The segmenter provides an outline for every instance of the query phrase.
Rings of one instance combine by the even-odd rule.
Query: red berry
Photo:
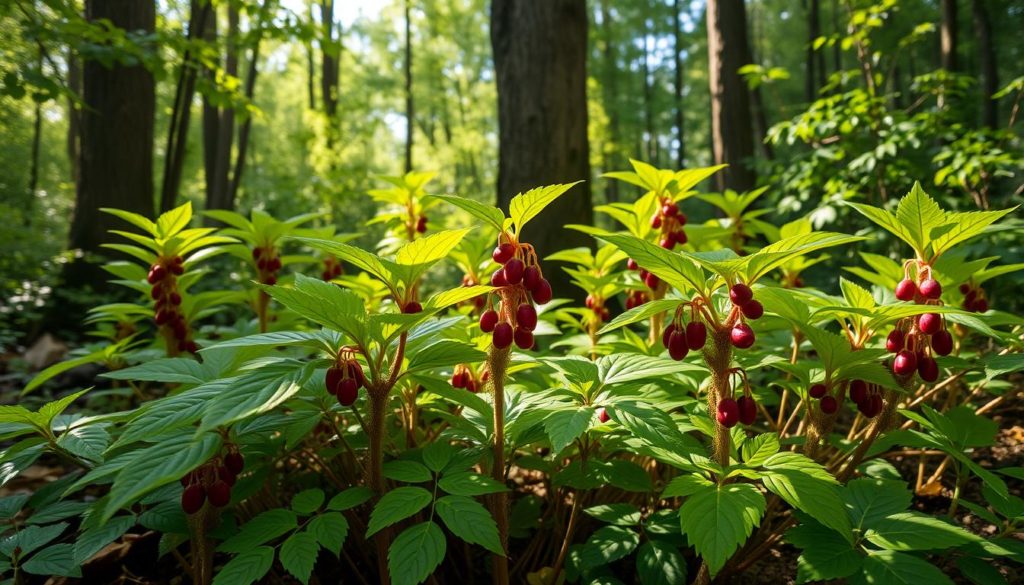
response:
[[[835,397],[831,396],[824,396],[820,401],[820,407],[822,412],[830,415],[835,413],[838,409],[838,403]]]
[[[727,428],[731,428],[739,422],[739,408],[737,402],[731,398],[726,398],[718,402],[716,418],[721,425]]]
[[[670,236],[662,238],[659,242],[659,246],[667,250],[673,249],[675,245],[675,241],[673,237]]]
[[[169,296],[169,300],[171,304],[176,306],[181,304],[182,300],[181,295],[177,292],[172,292]]]
[[[543,305],[547,303],[552,299],[553,293],[550,283],[545,279],[541,278],[536,287],[532,291],[532,297],[535,303],[539,305]]]
[[[673,333],[676,329],[675,324],[669,324],[664,330],[662,336],[662,342],[663,346],[667,349],[669,348],[669,344],[670,338]]]
[[[506,263],[504,269],[505,280],[510,285],[516,285],[523,281],[525,266],[523,261],[517,258],[513,258]]]
[[[685,226],[688,220],[686,215],[680,211],[676,214],[677,222],[680,226]]]
[[[190,353],[194,354],[198,353],[199,349],[198,345],[193,339],[187,342],[185,350]]]
[[[492,336],[492,342],[495,347],[499,349],[504,349],[510,346],[513,340],[513,328],[508,322],[500,322],[495,327]]]
[[[669,201],[662,205],[661,209],[661,213],[666,216],[672,216],[676,215],[678,211],[678,207],[676,203]]]
[[[276,284],[277,280],[275,276],[271,275],[268,275],[264,280],[264,284],[272,286]]]
[[[918,328],[924,333],[930,335],[937,333],[942,328],[942,319],[937,313],[926,313],[918,316]]]
[[[913,281],[906,278],[899,282],[895,289],[896,298],[902,301],[908,301],[913,300],[917,293],[917,287]]]
[[[514,331],[514,339],[515,343],[520,349],[527,350],[533,348],[534,340],[532,332],[522,327],[516,327]]]
[[[597,408],[597,415],[601,423],[607,423],[610,419],[609,415],[604,407]]]
[[[913,374],[917,368],[917,362],[916,355],[912,352],[908,350],[901,350],[894,359],[893,364],[893,370],[895,374],[902,376],[908,376]]]
[[[686,334],[688,347],[692,350],[697,350],[701,349],[705,346],[707,335],[707,330],[705,324],[701,321],[691,321],[686,328]]]
[[[677,244],[682,245],[686,244],[688,240],[687,233],[681,228],[671,233],[672,238],[674,239]]]
[[[939,370],[937,362],[929,356],[923,354],[918,357],[917,371],[922,380],[929,382],[935,382],[939,376]]]
[[[340,382],[337,388],[337,395],[339,403],[343,406],[349,406],[354,403],[358,395],[359,383],[353,378],[346,378]]]
[[[644,281],[647,286],[652,289],[656,288],[660,282],[659,277],[652,273],[648,273],[644,278]]]
[[[931,299],[939,299],[941,296],[942,288],[939,282],[934,279],[930,278],[921,282],[919,289],[921,294],[925,297]]]
[[[870,399],[870,407],[869,412],[867,415],[870,419],[880,414],[883,408],[883,401],[881,395],[875,393]]]
[[[630,270],[636,271],[640,269],[640,268],[637,262],[632,258],[628,258],[627,261],[627,268]]]
[[[531,305],[525,303],[518,306],[516,316],[516,324],[527,331],[533,331],[536,327],[538,320],[536,309]]]
[[[869,397],[867,385],[863,380],[853,380],[850,384],[850,397],[854,403],[860,405],[866,401]]]
[[[153,265],[147,275],[147,280],[149,284],[155,284],[161,281],[165,278],[166,274],[166,269],[161,265],[157,264]]]
[[[332,367],[327,370],[325,379],[325,383],[328,393],[336,395],[338,391],[338,387],[343,377],[343,370],[336,367]]]
[[[654,229],[660,229],[662,223],[662,219],[657,213],[652,216],[651,221],[651,227]]]
[[[739,349],[745,349],[751,347],[755,341],[755,335],[752,329],[745,323],[737,323],[732,329],[730,333],[730,339],[732,344]]]
[[[267,269],[271,271],[276,272],[282,268],[282,262],[280,257],[275,257],[268,261]]]
[[[588,294],[585,300],[585,306],[589,309],[593,309],[595,305],[595,300],[593,296],[589,294]]]
[[[236,476],[242,472],[244,468],[244,459],[240,452],[236,451],[227,453],[224,458],[224,465]]]
[[[202,507],[206,498],[206,492],[202,485],[195,483],[185,488],[182,494],[181,501],[181,505],[184,512],[189,515],[197,513]]]
[[[745,425],[751,425],[756,421],[757,413],[756,402],[752,397],[746,396],[742,396],[737,400],[737,404],[739,412],[739,422]]]
[[[987,312],[989,309],[989,305],[986,299],[983,298],[976,301],[973,308],[974,312],[983,313]]]
[[[534,290],[538,285],[541,279],[541,274],[539,268],[533,265],[525,267],[523,274],[523,285],[528,290]]]
[[[155,300],[159,299],[163,294],[163,290],[160,285],[152,286],[151,293],[151,299]]]
[[[813,398],[819,399],[825,396],[827,392],[827,387],[823,384],[815,384],[810,387],[808,394]]]
[[[729,294],[731,302],[735,305],[741,306],[751,301],[753,297],[753,292],[750,287],[743,283],[737,283],[730,288]]]
[[[406,314],[414,314],[422,312],[423,308],[419,302],[415,301],[410,301],[403,306],[402,312]]]
[[[888,336],[886,342],[886,350],[892,353],[897,353],[904,347],[905,341],[903,332],[897,329],[892,331]]]
[[[357,388],[366,386],[366,380],[361,366],[354,360],[350,360],[347,364],[347,368],[350,379],[351,378],[355,381]]]
[[[427,223],[428,221],[426,216],[422,215],[418,218],[416,229],[417,233],[425,233],[427,230]]]
[[[676,329],[678,330],[673,331],[669,338],[668,350],[671,358],[677,361],[679,361],[685,358],[689,350],[686,341],[686,337],[684,331]]]
[[[966,295],[971,289],[971,287],[969,283],[963,283],[959,285],[959,290],[962,294]]]
[[[257,247],[252,250],[252,257],[257,260],[259,259],[262,253],[262,249]]]
[[[498,321],[498,313],[492,309],[489,309],[482,313],[479,320],[479,325],[482,331],[486,333],[493,332]]]
[[[476,393],[478,389],[476,381],[470,377],[468,373],[464,376],[466,377],[465,385],[465,389],[471,392]]]
[[[948,330],[940,330],[931,336],[931,347],[935,354],[941,356],[947,356],[953,351],[953,339]]]
[[[764,313],[763,305],[758,300],[752,300],[740,306],[743,315],[747,318],[753,320],[759,319]]]
[[[180,478],[179,482],[183,487],[187,487],[194,482],[196,478],[196,473],[193,471],[191,471],[186,474]]]
[[[208,493],[209,500],[212,505],[218,507],[225,507],[230,501],[230,495],[231,487],[225,482],[221,480],[216,480],[210,487]]]
[[[229,487],[233,487],[236,482],[236,474],[229,469],[225,466],[220,466],[217,471],[217,474],[221,481],[225,482]]]
[[[494,261],[500,264],[504,264],[514,257],[515,253],[515,246],[508,241],[497,246],[492,253],[492,257]]]
[[[505,272],[503,268],[498,268],[492,275],[490,282],[491,286],[498,287],[503,287],[509,285],[506,279]]]

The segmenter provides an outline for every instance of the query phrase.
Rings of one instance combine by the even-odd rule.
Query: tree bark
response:
[[[337,112],[338,98],[339,62],[334,34],[334,0],[322,0],[321,5],[321,20],[323,29],[322,52],[322,64],[321,87],[324,111],[332,126]],[[332,140],[332,133],[327,136]]]
[[[499,139],[498,204],[505,209],[514,195],[538,186],[590,179],[586,90],[587,16],[585,0],[493,0],[491,17],[491,35],[498,93]],[[562,226],[570,223],[591,224],[593,220],[590,181],[578,185],[557,200],[527,228],[524,239],[534,245],[542,257],[555,251],[578,246],[592,247],[591,238]],[[551,282],[557,296],[579,296],[562,270],[549,270],[545,273]]]
[[[643,79],[644,124],[646,152],[646,162],[658,167],[658,159],[657,139],[654,128],[653,113],[653,91],[649,59],[650,55],[650,38],[653,34],[649,20],[645,18],[644,23],[643,48],[641,68]],[[649,2],[645,7],[649,11],[651,9]]]
[[[977,37],[980,66],[982,97],[982,124],[990,128],[995,128],[998,124],[998,102],[992,99],[993,94],[998,91],[998,70],[990,17],[984,0],[972,0],[972,10],[974,25]]]
[[[68,125],[65,146],[70,167],[70,175],[72,183],[77,185],[79,181],[80,155],[80,136],[81,116],[74,98],[69,97],[67,101]],[[82,92],[81,66],[77,55],[70,48],[67,53],[67,84],[69,91],[73,92],[75,96],[81,96]]]
[[[823,78],[816,78],[817,71],[818,53],[814,47],[815,40],[821,36],[820,23],[820,7],[819,0],[808,0],[808,42],[806,51],[805,76],[805,98],[809,104],[817,98],[818,89],[823,82]]]
[[[958,70],[957,52],[958,48],[958,34],[957,23],[958,13],[957,0],[941,0],[941,12],[942,12],[940,33],[941,67],[948,72],[954,72]]]
[[[756,175],[748,161],[754,154],[750,97],[746,82],[738,72],[741,67],[749,62],[750,50],[748,42],[744,0],[708,0],[706,13],[708,42],[709,82],[711,95],[712,140],[715,163],[731,165],[716,177],[720,189],[728,188],[738,191],[745,191],[755,187]]]
[[[405,89],[406,129],[405,160],[405,172],[409,174],[413,169],[414,113],[414,103],[412,89],[412,58],[411,35],[411,0],[405,0],[404,5],[405,37],[405,52],[404,67]]]
[[[102,243],[110,241],[109,230],[128,228],[124,221],[98,210],[102,207],[118,208],[152,217],[154,208],[153,195],[153,145],[155,102],[155,83],[152,74],[139,64],[129,66],[116,64],[108,68],[97,61],[87,60],[83,67],[83,98],[85,106],[81,113],[81,145],[80,176],[68,247],[96,253]],[[106,18],[116,27],[126,30],[152,32],[155,26],[155,3],[151,0],[88,0],[85,5],[86,18],[91,22]],[[101,285],[107,278],[98,266],[79,260],[67,265],[64,282],[71,286],[84,284]]]
[[[684,127],[683,72],[682,22],[682,13],[679,0],[673,0],[674,67],[674,85],[676,137],[678,141],[676,156],[676,169],[685,169],[685,131]]]
[[[600,4],[601,16],[601,25],[603,40],[603,97],[604,105],[608,119],[608,139],[609,145],[605,147],[603,159],[605,167],[604,172],[620,170],[620,159],[618,152],[621,133],[620,128],[618,106],[618,74],[617,59],[611,19],[610,0],[601,0]],[[606,181],[606,202],[611,203],[619,200],[619,181]]]

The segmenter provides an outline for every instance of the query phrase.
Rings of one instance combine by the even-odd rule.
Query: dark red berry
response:
[[[589,309],[593,309],[596,303],[595,299],[592,295],[588,294],[585,300],[585,306]]]
[[[716,417],[718,423],[727,428],[731,428],[739,422],[739,408],[737,402],[731,398],[725,398],[718,402]]]
[[[821,399],[819,404],[822,412],[829,415],[834,414],[838,409],[838,402],[835,397],[831,396],[825,396]]]
[[[513,340],[513,328],[508,322],[500,322],[495,327],[492,336],[492,342],[495,347],[499,349],[504,349],[510,346]]]
[[[954,343],[952,336],[947,330],[940,330],[931,336],[931,347],[935,354],[941,356],[947,356],[952,352]]]
[[[252,257],[257,260],[261,257],[262,253],[262,249],[257,247],[252,250]]]
[[[166,269],[161,265],[157,264],[152,266],[147,276],[147,280],[149,284],[155,284],[161,281],[165,278],[166,274]]]
[[[970,284],[966,283],[963,283],[959,285],[959,290],[962,294],[966,295],[969,291],[970,293],[971,288]]]
[[[896,298],[902,301],[908,301],[913,300],[917,293],[917,287],[913,281],[906,278],[899,282],[895,289]]]
[[[983,313],[987,312],[989,309],[989,305],[986,299],[983,298],[976,301],[973,308],[974,312]]]
[[[757,413],[756,401],[751,396],[742,396],[737,400],[737,404],[739,412],[739,422],[745,425],[751,425],[756,421]]]
[[[359,383],[353,378],[346,378],[339,383],[337,389],[337,395],[339,403],[343,406],[349,406],[354,403],[358,395]]]
[[[660,282],[659,277],[652,273],[646,273],[648,274],[644,277],[644,281],[647,286],[652,289],[656,288]]]
[[[896,353],[903,349],[905,342],[905,340],[903,332],[899,330],[893,330],[888,336],[886,342],[886,350],[892,353]]]
[[[668,348],[670,357],[677,361],[684,359],[688,353],[688,347],[685,332],[677,329],[670,334]]]
[[[343,370],[336,367],[330,367],[327,371],[325,379],[325,383],[328,393],[336,395],[338,391],[338,387],[344,375]]]
[[[532,291],[532,297],[535,303],[539,305],[543,305],[547,303],[552,299],[553,293],[550,283],[545,279],[541,278],[536,287]]]
[[[637,262],[632,258],[628,258],[627,261],[627,268],[630,270],[636,271],[640,269],[640,268]]]
[[[651,221],[651,227],[654,229],[660,229],[662,222],[661,216],[656,213],[652,216]]]
[[[597,414],[598,418],[601,423],[607,423],[610,419],[609,415],[604,407],[599,407],[597,410]]]
[[[233,487],[236,482],[236,474],[229,469],[225,466],[220,466],[217,471],[217,474],[221,481],[225,482],[229,487]]]
[[[240,452],[234,451],[225,455],[224,460],[224,464],[231,472],[237,476],[244,470],[244,459]]]
[[[191,471],[186,474],[180,478],[179,482],[184,488],[195,482],[196,477],[196,473],[193,471]]]
[[[282,268],[282,262],[280,257],[275,257],[268,261],[267,269],[271,271],[276,272]]]
[[[508,283],[505,276],[505,272],[503,268],[498,268],[492,275],[491,279],[490,284],[495,287],[503,287],[508,285]]]
[[[423,308],[419,302],[415,301],[410,301],[403,306],[402,312],[406,314],[414,314],[422,312]]]
[[[918,358],[917,371],[922,380],[929,382],[935,382],[939,376],[939,370],[937,362],[929,356],[925,355],[920,355]]]
[[[185,488],[182,494],[181,501],[181,505],[184,512],[189,515],[197,513],[202,507],[206,498],[206,492],[202,485],[195,483]]]
[[[815,384],[810,387],[808,394],[813,398],[819,399],[825,396],[827,392],[827,387],[823,384]]]
[[[171,304],[177,306],[181,304],[182,300],[181,295],[177,292],[172,292],[169,296],[169,300]]]
[[[763,305],[758,300],[752,300],[740,306],[742,314],[747,318],[753,320],[759,319],[764,313]]]
[[[928,299],[939,299],[941,296],[942,288],[939,282],[934,279],[930,278],[921,282],[919,289],[921,294]]]
[[[366,386],[366,379],[361,366],[354,360],[350,360],[347,365],[349,377],[355,380],[357,388]]]
[[[869,412],[867,415],[870,419],[880,414],[883,408],[883,401],[881,395],[875,393],[870,399],[870,407]]]
[[[264,284],[274,286],[272,285],[276,285],[277,279],[274,275],[268,275],[264,280]]]
[[[477,383],[468,373],[464,376],[466,377],[465,385],[465,389],[471,392],[476,393],[478,389]]]
[[[705,346],[707,335],[707,330],[705,324],[701,321],[692,321],[687,324],[686,331],[687,344],[690,350],[697,350],[701,349]]]
[[[516,322],[519,327],[532,332],[536,327],[538,320],[536,309],[532,305],[524,303],[519,305],[516,314]]]
[[[931,335],[937,333],[942,328],[942,319],[937,313],[926,313],[918,316],[918,327],[924,334]]]
[[[512,243],[506,242],[497,246],[492,253],[492,257],[494,261],[500,264],[504,264],[510,260],[515,254],[515,247]]]
[[[662,238],[659,242],[659,246],[667,250],[673,249],[675,245],[675,241],[673,237],[669,236]]]
[[[221,480],[216,480],[210,487],[207,494],[211,505],[218,507],[225,507],[230,501],[230,495],[231,487],[225,482]]]
[[[465,379],[465,372],[456,372],[452,375],[451,382],[451,386],[454,388],[464,388],[466,380]]]
[[[427,225],[428,221],[426,216],[422,215],[418,218],[416,227],[416,231],[421,234],[427,232]]]
[[[742,306],[752,300],[753,296],[753,292],[750,287],[743,283],[737,283],[730,288],[729,294],[731,302],[735,305]]]
[[[675,324],[669,324],[664,330],[662,336],[662,342],[663,346],[667,349],[669,348],[670,338],[676,329]]]
[[[916,355],[912,352],[908,350],[901,350],[894,359],[893,364],[893,370],[895,374],[902,376],[908,376],[914,373],[917,368],[917,362]]]
[[[675,242],[680,245],[684,245],[688,242],[688,238],[686,233],[683,229],[679,229],[671,233],[671,235]]]
[[[523,281],[525,266],[523,261],[517,258],[513,258],[506,263],[504,269],[505,280],[510,285],[516,285]]]
[[[541,274],[539,268],[533,264],[525,268],[523,274],[523,284],[526,289],[532,291],[537,287],[541,279]]]
[[[532,332],[522,327],[516,327],[514,331],[514,339],[515,343],[520,349],[527,350],[533,348],[534,340]]]
[[[869,397],[867,385],[863,380],[853,380],[850,384],[849,390],[850,397],[853,402],[859,405],[865,402]]]
[[[744,323],[737,323],[732,329],[730,333],[730,339],[732,344],[739,349],[745,349],[751,347],[755,341],[755,335],[752,329]]]
[[[479,322],[480,327],[483,332],[488,333],[493,332],[498,321],[498,313],[492,309],[483,312],[480,317]]]

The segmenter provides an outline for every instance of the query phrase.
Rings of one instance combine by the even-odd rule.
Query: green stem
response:
[[[494,479],[504,486],[506,482],[504,426],[504,387],[510,353],[509,348],[499,349],[492,345],[489,352],[488,361],[491,381],[494,393],[493,416],[494,433],[492,474]],[[506,492],[500,492],[493,495],[491,499],[492,510],[497,526],[502,547],[507,553],[502,555],[496,554],[492,555],[493,565],[493,582],[497,585],[508,585],[509,580],[508,557],[507,559],[509,522],[508,513],[508,498]]]

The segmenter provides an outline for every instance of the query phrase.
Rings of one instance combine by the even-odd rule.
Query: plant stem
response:
[[[388,393],[386,389],[382,392],[380,386],[372,389],[368,389],[370,410],[369,440],[370,463],[367,469],[367,483],[372,491],[379,497],[384,492],[383,463],[383,439],[385,431],[386,408],[388,400]],[[386,528],[376,533],[374,537],[376,547],[379,576],[381,584],[388,584],[390,580],[387,564],[387,554],[390,543],[390,530]]]
[[[506,482],[504,427],[504,387],[510,353],[510,348],[498,349],[492,345],[489,350],[488,361],[491,382],[494,394],[493,415],[494,438],[493,447],[493,463],[492,474],[494,479],[504,486]],[[495,518],[504,555],[493,554],[493,582],[497,585],[509,585],[508,557],[508,498],[506,492],[498,492],[491,497],[492,513]]]

